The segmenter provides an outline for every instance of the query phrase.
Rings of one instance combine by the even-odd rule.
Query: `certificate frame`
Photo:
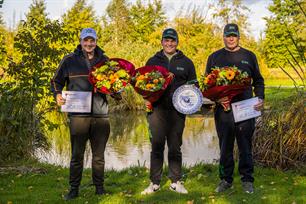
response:
[[[91,112],[92,100],[92,92],[78,91],[62,91],[62,97],[66,100],[64,105],[61,106],[61,112],[78,113],[89,113]]]
[[[261,115],[261,111],[258,111],[254,109],[254,107],[259,101],[258,97],[255,97],[248,99],[237,102],[231,104],[234,118],[235,123],[239,122],[253,118],[257,117]]]

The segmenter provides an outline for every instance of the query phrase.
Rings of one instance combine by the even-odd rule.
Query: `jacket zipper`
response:
[[[89,75],[91,71],[91,65],[88,58],[85,56],[83,56],[86,64],[87,65],[88,73]],[[94,94],[94,90],[91,91],[92,93],[91,108],[91,115],[95,114],[93,112],[93,108]]]

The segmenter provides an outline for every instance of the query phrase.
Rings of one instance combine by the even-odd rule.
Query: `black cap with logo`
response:
[[[223,34],[225,37],[231,35],[233,35],[240,36],[239,31],[238,25],[233,23],[229,23],[231,24],[227,24],[224,28],[224,34]]]
[[[171,38],[175,40],[177,43],[178,41],[178,35],[175,29],[171,28],[168,28],[164,30],[162,36],[163,40],[165,38]]]

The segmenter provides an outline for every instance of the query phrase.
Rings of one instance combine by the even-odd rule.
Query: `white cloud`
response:
[[[67,9],[68,7],[68,0],[64,0],[63,3],[64,9]]]
[[[251,11],[249,18],[249,21],[251,32],[255,38],[256,39],[258,40],[260,37],[260,33],[264,31],[266,23],[266,22],[263,18],[271,15],[270,10],[269,12],[268,7],[271,2],[271,0],[267,1],[266,0],[264,4],[263,1],[259,1],[255,3],[249,5],[248,7]]]

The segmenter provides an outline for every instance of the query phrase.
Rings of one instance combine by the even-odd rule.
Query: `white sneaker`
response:
[[[184,186],[182,181],[178,181],[175,183],[171,183],[170,188],[170,190],[174,191],[178,193],[185,194],[189,193],[188,192]]]
[[[142,190],[141,195],[144,195],[151,194],[159,190],[160,189],[160,185],[154,184],[151,182],[149,186],[143,191]]]

